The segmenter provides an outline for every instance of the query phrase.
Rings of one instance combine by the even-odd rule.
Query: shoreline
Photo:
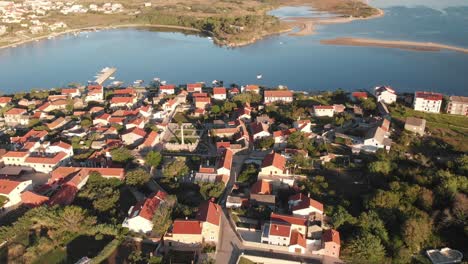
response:
[[[171,29],[184,30],[196,32],[201,33],[205,31],[194,28],[172,25],[150,24],[120,24],[122,25],[104,26],[95,26],[79,28],[71,29],[59,32],[53,32],[49,34],[41,36],[35,37],[12,43],[1,46],[0,45],[0,49],[12,48],[17,46],[40,40],[47,39],[50,37],[54,37],[54,38],[59,36],[73,33],[77,33],[85,31],[96,30],[106,30],[122,28],[164,28]],[[207,33],[211,35],[211,32],[204,32]]]
[[[388,40],[365,38],[342,37],[338,38],[321,40],[320,43],[326,45],[334,45],[364,47],[394,48],[399,49],[414,51],[437,52],[442,50],[446,50],[468,54],[468,48],[460,47],[438,43],[428,42],[405,41],[403,40]]]
[[[386,14],[382,9],[378,8],[374,8],[379,12],[377,14],[366,17],[348,17],[340,16],[325,18],[309,18],[305,17],[291,18],[287,19],[292,27],[299,27],[300,30],[290,34],[293,36],[304,36],[308,35],[315,34],[315,25],[339,24],[344,23],[349,23],[354,21],[375,19],[382,17]]]

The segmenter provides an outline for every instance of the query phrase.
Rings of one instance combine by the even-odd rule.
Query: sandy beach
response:
[[[374,47],[393,48],[416,51],[436,51],[447,50],[464,53],[468,54],[468,48],[459,47],[437,43],[429,42],[420,42],[397,40],[386,40],[374,39],[362,38],[343,37],[339,38],[324,40],[320,40],[321,44],[332,45],[355,46],[365,46]]]
[[[299,28],[299,31],[290,34],[296,36],[303,36],[313,34],[315,33],[315,25],[324,24],[330,24],[349,23],[355,21],[362,20],[366,20],[373,19],[381,17],[385,15],[384,11],[381,9],[377,9],[378,13],[374,15],[367,17],[346,17],[340,16],[325,18],[309,18],[305,17],[293,18],[289,18],[287,19],[292,27]]]

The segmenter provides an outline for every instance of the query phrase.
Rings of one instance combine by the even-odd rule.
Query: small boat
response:
[[[120,86],[124,83],[121,81],[115,81],[110,84],[113,86]]]
[[[158,82],[160,82],[160,78],[153,78],[153,81]]]
[[[143,83],[143,80],[137,80],[133,82],[135,83],[133,84],[139,85]]]
[[[257,79],[262,79],[263,77],[260,73],[258,76],[257,74]]]
[[[161,86],[162,85],[166,85],[167,83],[167,81],[160,81]]]
[[[214,85],[218,84],[218,81],[217,80],[213,80],[212,83]]]
[[[116,78],[112,76],[109,77],[110,80],[114,80]]]

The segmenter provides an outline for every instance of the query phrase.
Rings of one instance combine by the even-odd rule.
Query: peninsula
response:
[[[438,43],[428,42],[403,41],[401,40],[384,40],[378,39],[362,38],[342,37],[333,39],[321,40],[320,43],[330,45],[358,46],[369,46],[374,47],[393,48],[409,50],[418,51],[436,51],[447,50],[464,53],[468,53],[468,48],[466,48],[448,45]]]
[[[97,29],[113,27],[144,27],[151,26],[189,29],[203,32],[213,37],[216,44],[230,46],[239,46],[252,43],[268,35],[289,31],[298,26],[297,22],[282,21],[275,17],[267,14],[268,11],[281,6],[298,5],[307,5],[317,10],[331,12],[344,19],[351,18],[363,18],[375,16],[380,11],[358,0],[344,2],[335,0],[299,0],[257,1],[253,0],[235,1],[220,1],[208,0],[196,1],[190,0],[155,2],[133,1],[124,0],[109,3],[98,0],[94,2],[81,0],[72,3],[52,2],[46,1],[34,4],[28,1],[11,2],[5,1],[0,4],[0,47],[12,46],[49,37],[91,29]]]

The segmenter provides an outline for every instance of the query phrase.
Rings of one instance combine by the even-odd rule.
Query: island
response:
[[[248,0],[237,1],[233,0],[219,1],[209,0],[195,1],[191,0],[171,1],[122,1],[114,2],[81,0],[73,2],[51,2],[47,1],[35,2],[28,1],[0,2],[0,47],[14,46],[23,43],[45,38],[49,38],[66,33],[75,33],[80,31],[106,29],[121,27],[148,27],[167,28],[173,30],[187,30],[199,32],[211,36],[216,44],[230,46],[240,46],[252,43],[268,35],[289,31],[296,27],[306,25],[297,21],[283,21],[266,13],[271,10],[280,6],[305,5],[317,10],[331,12],[342,18],[351,19],[372,17],[381,14],[380,10],[369,6],[360,0],[343,1],[331,0],[268,0],[264,1]]]

